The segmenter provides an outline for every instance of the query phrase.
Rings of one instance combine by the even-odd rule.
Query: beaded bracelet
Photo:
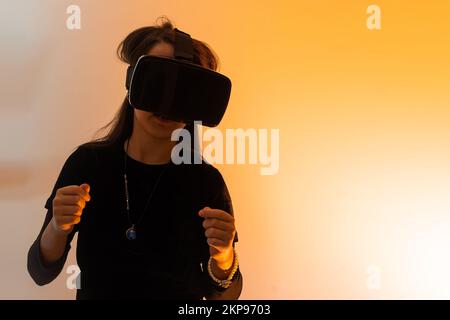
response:
[[[211,266],[212,262],[212,257],[209,258],[208,265],[208,271],[210,276],[214,281],[218,285],[223,288],[227,288],[232,284],[232,280],[239,266],[237,253],[235,248],[233,248],[234,254],[234,259],[232,268],[230,273],[227,279],[221,280],[214,276]]]

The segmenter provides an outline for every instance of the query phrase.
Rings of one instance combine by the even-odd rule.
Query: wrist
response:
[[[212,274],[218,279],[220,280],[224,280],[227,279],[231,271],[232,265],[232,261],[230,266],[219,266],[215,260],[211,259],[211,263],[210,265]]]
[[[219,257],[212,257],[213,263],[219,268],[224,271],[229,269],[233,266],[234,256],[234,251],[232,247],[231,249],[230,249]]]
[[[59,228],[54,217],[53,216],[49,224],[50,228],[50,232],[54,239],[55,238],[67,238],[68,233],[70,233],[70,231],[65,231]]]
[[[220,269],[216,262],[211,256],[208,263],[208,271],[210,276],[215,283],[221,287],[228,288],[231,284],[235,274],[237,271],[239,266],[237,254],[233,247],[233,257],[231,261],[231,267],[227,269]]]

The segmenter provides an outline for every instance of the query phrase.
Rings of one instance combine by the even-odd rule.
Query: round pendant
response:
[[[134,226],[133,226],[128,229],[127,228],[126,235],[126,236],[128,240],[135,240],[137,236],[136,231],[134,228]]]

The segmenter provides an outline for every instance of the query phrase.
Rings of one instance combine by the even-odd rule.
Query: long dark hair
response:
[[[147,54],[150,49],[158,43],[165,42],[174,45],[175,33],[173,24],[167,17],[158,17],[156,25],[139,28],[130,33],[119,45],[117,49],[117,54],[120,60],[130,65],[134,65],[141,55]],[[85,145],[109,145],[117,143],[122,143],[131,136],[133,127],[134,113],[134,109],[129,103],[126,96],[121,106],[112,120],[106,125],[98,130],[96,133],[109,129],[107,134],[101,137],[84,144]],[[217,71],[219,62],[218,57],[210,47],[205,43],[196,39],[192,38],[194,51],[193,60],[195,64]],[[193,124],[187,124],[185,128],[189,131],[193,138]],[[162,20],[162,23],[158,24],[158,20]]]

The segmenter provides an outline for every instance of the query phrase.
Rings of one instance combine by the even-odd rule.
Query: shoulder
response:
[[[108,143],[100,141],[92,141],[94,142],[89,142],[79,145],[72,155],[76,157],[87,159],[96,162],[104,160],[103,158],[117,155],[120,150],[120,146],[119,143]]]
[[[202,165],[204,166],[205,176],[209,181],[209,182],[214,183],[218,185],[224,185],[225,183],[225,181],[220,171],[215,167],[213,165],[206,162]]]
[[[185,169],[185,172],[192,176],[195,180],[204,182],[204,184],[212,186],[213,184],[220,185],[224,184],[224,180],[222,175],[220,171],[210,163],[197,151],[191,148],[191,163],[178,165]],[[197,161],[201,159],[201,163],[197,163],[200,161]]]
[[[99,165],[109,164],[112,162],[107,160],[110,160],[117,148],[116,146],[93,142],[87,142],[89,143],[84,143],[74,148],[66,159],[63,166],[62,173],[67,173],[69,174],[74,171],[80,172],[81,169],[84,172],[90,172],[97,169]]]
[[[217,168],[211,164],[204,160],[201,165],[192,165],[198,167],[197,172],[200,171],[199,176],[204,188],[209,195],[215,196],[224,192],[228,193],[228,189],[224,177],[218,168]]]

